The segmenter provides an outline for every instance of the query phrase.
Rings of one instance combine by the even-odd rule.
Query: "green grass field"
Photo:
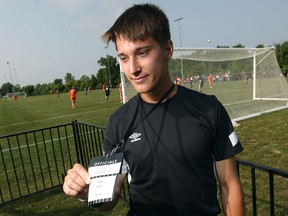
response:
[[[215,82],[213,84],[213,88],[210,88],[208,82],[206,81],[203,87],[203,92],[210,95],[215,95],[221,102],[225,107],[230,116],[231,119],[240,119],[246,116],[250,116],[264,111],[281,107],[287,106],[287,101],[265,100],[253,100],[253,86],[251,81],[246,85],[242,80],[237,81]],[[263,91],[257,91],[256,97],[275,97],[288,98],[288,92],[283,92],[279,86],[275,86],[276,84],[274,79],[264,79],[260,81],[262,85],[266,87],[265,89],[261,88]],[[127,93],[128,99],[135,95],[135,91],[131,85],[127,85]],[[198,84],[197,82],[192,85],[194,90],[198,91]],[[190,89],[190,84],[186,82],[185,86]]]
[[[107,103],[104,94],[101,90],[95,90],[86,95],[82,91],[77,93],[76,108],[72,111],[68,93],[60,94],[60,97],[47,95],[43,96],[38,96],[23,98],[19,98],[16,103],[12,100],[0,99],[0,117],[1,121],[0,126],[0,136],[5,135],[52,126],[65,123],[69,123],[75,120],[105,126],[109,115],[121,105],[119,99],[119,93],[117,89],[113,89]]]
[[[121,105],[119,99],[119,93],[117,89],[113,89],[108,102],[105,101],[104,93],[100,90],[91,91],[87,96],[82,91],[77,94],[76,109],[72,110],[68,94],[61,94],[59,98],[55,95],[50,97],[50,95],[24,98],[19,98],[16,103],[12,100],[0,99],[0,136],[62,124],[76,120],[101,126],[105,126],[109,115]],[[239,122],[240,126],[236,128],[237,133],[245,150],[237,157],[245,160],[287,171],[288,157],[288,109]],[[19,215],[90,215],[95,211],[80,202],[76,199],[65,196],[59,187],[55,189],[10,203],[4,205],[0,207],[0,215],[6,216]],[[283,179],[275,178],[276,209],[277,215],[288,209],[288,197],[287,193],[288,183],[287,179]],[[257,172],[257,179],[259,179],[259,186],[257,191],[259,198],[259,204],[258,215],[269,215],[269,210],[267,204],[269,193],[267,180],[264,179],[265,175]],[[251,198],[250,196],[251,184],[249,176],[251,171],[241,168],[241,181],[244,187],[247,215],[251,215]],[[226,84],[225,92],[215,84],[214,89],[204,88],[204,92],[211,94],[216,93],[217,97],[222,101],[221,97],[226,98],[229,93],[235,91],[235,96],[239,96],[236,90],[238,85],[231,83]],[[125,215],[128,207],[121,201],[116,209],[109,213],[95,213],[95,215]]]

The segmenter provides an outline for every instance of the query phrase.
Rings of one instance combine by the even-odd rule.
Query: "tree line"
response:
[[[52,82],[33,85],[28,85],[22,87],[18,85],[12,85],[10,82],[4,83],[0,89],[0,95],[3,96],[8,93],[19,92],[25,92],[27,96],[33,96],[50,94],[50,92],[52,89],[55,93],[57,89],[60,92],[69,92],[73,85],[77,90],[84,90],[85,88],[96,89],[100,89],[104,85],[110,85],[110,80],[112,87],[119,85],[120,81],[120,76],[119,72],[120,68],[119,63],[117,63],[117,59],[112,56],[108,55],[105,57],[101,57],[97,62],[101,67],[98,72],[89,76],[87,75],[82,75],[78,81],[69,71],[65,76],[64,79],[58,78]]]
[[[0,95],[3,96],[7,93],[20,92],[25,92],[28,96],[32,96],[49,94],[52,89],[55,93],[58,88],[58,92],[68,92],[73,85],[79,90],[84,90],[85,88],[96,89],[101,89],[103,85],[112,85],[111,88],[118,86],[120,82],[120,73],[119,75],[120,68],[119,64],[116,58],[107,54],[106,57],[102,57],[96,62],[100,65],[100,69],[96,73],[89,76],[87,75],[82,75],[79,80],[76,80],[72,73],[67,72],[64,78],[65,79],[57,78],[51,83],[45,83],[33,85],[29,85],[21,87],[19,84],[13,85],[9,82],[3,84],[0,89]],[[279,65],[284,75],[287,80],[288,64],[288,41],[282,42],[284,43],[275,44],[276,56]],[[179,68],[179,61],[177,62],[172,60],[170,63],[170,68]],[[232,47],[235,48],[245,48],[245,46],[241,44],[238,44]],[[218,44],[217,48],[231,48],[228,46],[219,46]],[[260,44],[255,47],[258,48],[264,48],[264,45]]]

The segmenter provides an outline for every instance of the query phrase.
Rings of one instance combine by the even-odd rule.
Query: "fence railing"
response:
[[[259,215],[258,214],[257,208],[258,210],[260,205],[262,209],[267,208],[265,215],[269,215],[268,211],[270,211],[270,215],[275,215],[275,210],[277,207],[277,215],[288,215],[288,172],[281,170],[258,164],[237,159],[237,164],[240,177],[242,185],[244,192],[244,197],[246,197],[246,205],[248,200],[248,202],[251,206],[253,216]],[[245,167],[249,169],[245,171]],[[262,215],[265,210],[262,210]],[[275,201],[277,196],[277,202]]]
[[[63,184],[63,179],[68,169],[78,162],[88,167],[90,159],[95,156],[99,156],[103,155],[103,146],[104,128],[96,125],[73,121],[72,123],[59,125],[51,127],[15,134],[0,137],[0,205],[40,192],[59,186]],[[279,196],[283,200],[287,199],[288,177],[288,172],[257,164],[238,159],[237,164],[244,192],[245,202],[252,209],[253,215],[257,215],[258,205],[264,204],[269,206],[270,215],[275,215],[275,208],[281,208],[281,212],[285,214],[287,207],[287,203],[279,202]],[[125,201],[129,201],[128,184],[124,184],[127,186],[122,192],[122,197]],[[257,187],[260,181],[261,188]],[[277,185],[277,190],[274,189]]]
[[[77,161],[85,167],[88,167],[91,158],[97,156],[102,156],[104,153],[103,147],[104,133],[104,128],[99,126],[96,126],[92,124],[82,123],[83,122],[74,121],[73,123],[72,121],[73,127],[73,131],[75,139],[75,146],[77,154]]]
[[[63,182],[63,176],[72,165],[76,162],[77,158],[74,142],[74,138],[72,125],[71,123],[26,132],[0,137],[0,204],[17,199],[61,185]]]

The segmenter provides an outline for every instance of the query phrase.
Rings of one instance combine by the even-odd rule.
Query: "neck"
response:
[[[145,102],[150,103],[157,103],[169,90],[170,92],[163,100],[163,102],[169,99],[175,95],[178,89],[178,86],[173,84],[173,82],[170,82],[168,86],[167,84],[165,88],[161,87],[156,93],[156,91],[143,94],[141,94],[141,97]],[[173,88],[172,90],[170,89]]]

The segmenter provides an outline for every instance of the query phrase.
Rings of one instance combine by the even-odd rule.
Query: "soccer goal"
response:
[[[15,94],[17,98],[26,98],[27,96],[28,95],[24,92],[10,92],[12,93],[7,93],[4,97],[7,99],[12,99]]]
[[[186,86],[199,91],[199,80],[204,79],[204,85],[202,88],[203,93],[215,95],[224,105],[232,120],[237,121],[256,116],[281,109],[288,108],[288,84],[280,69],[276,57],[275,50],[272,46],[267,48],[175,48],[173,58],[170,62],[170,74],[172,78],[179,76],[183,78]]]
[[[288,108],[288,84],[278,65],[274,48],[270,47],[267,48],[175,48],[173,56],[169,63],[169,71],[172,81],[181,78],[183,81],[183,85],[196,91],[200,91],[206,94],[215,95],[223,104],[234,122],[240,121],[244,119],[254,117],[263,114],[282,109]],[[121,71],[121,79],[124,84],[122,91],[126,94],[128,99],[132,97],[136,93]]]

